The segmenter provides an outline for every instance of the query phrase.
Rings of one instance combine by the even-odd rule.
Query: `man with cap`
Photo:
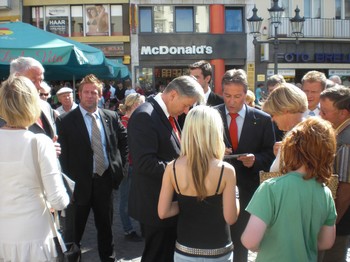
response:
[[[73,91],[71,88],[67,87],[61,87],[56,94],[57,97],[59,102],[61,103],[61,106],[56,109],[57,111],[60,115],[70,111],[76,108],[78,105],[74,102],[73,97]]]

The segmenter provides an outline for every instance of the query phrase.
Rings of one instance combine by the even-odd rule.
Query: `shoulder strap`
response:
[[[178,159],[175,159],[173,165],[173,172],[176,185],[177,189],[179,193],[180,194],[181,194],[178,184],[176,174],[175,168],[175,164],[177,160]]]
[[[49,211],[50,210],[47,204],[44,188],[43,183],[41,176],[41,173],[39,165],[38,157],[38,153],[37,140],[34,136],[31,142],[31,146],[32,150],[33,158],[35,169],[40,187],[41,188],[41,192],[43,196],[47,212],[49,216],[49,222],[53,236],[56,237],[57,237],[57,233],[56,228],[54,223],[53,218]]]
[[[216,193],[217,195],[220,187],[220,186],[223,174],[224,166],[224,164],[223,164],[221,169],[218,185],[216,191],[215,195]]]

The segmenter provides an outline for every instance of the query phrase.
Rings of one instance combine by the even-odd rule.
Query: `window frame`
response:
[[[174,6],[174,10],[173,19],[175,26],[173,26],[173,29],[174,33],[196,33],[195,15],[195,13],[194,6]],[[179,10],[190,10],[192,14],[191,13],[192,23],[192,29],[189,31],[179,31],[178,28],[178,20],[180,21],[181,19],[177,19],[177,11]]]
[[[244,33],[245,31],[245,10],[243,6],[225,6],[225,18],[224,16],[225,22],[225,33],[233,34],[238,33]],[[239,31],[232,31],[234,30],[228,31],[227,28],[227,11],[229,11],[230,10],[239,10],[241,13],[241,22],[240,27],[241,25],[241,30]]]
[[[139,33],[145,34],[150,33],[154,33],[154,7],[152,6],[141,6],[138,11],[139,17]],[[151,14],[151,22],[150,20],[151,26],[151,31],[143,32],[141,29],[142,20],[141,17],[141,11],[143,10],[150,10]]]

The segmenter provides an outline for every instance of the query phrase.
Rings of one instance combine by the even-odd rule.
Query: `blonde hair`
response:
[[[196,191],[198,195],[198,199],[203,200],[207,195],[207,191],[204,182],[205,178],[208,174],[210,160],[215,159],[223,159],[225,148],[223,140],[223,125],[221,117],[219,113],[216,109],[203,105],[199,105],[190,110],[185,121],[181,139],[181,151],[180,156],[187,156],[188,165],[191,170]]]
[[[326,87],[327,83],[327,79],[324,73],[317,71],[313,70],[306,73],[303,77],[301,81],[302,85],[306,82],[312,83],[317,82],[321,83],[322,89],[323,91]]]
[[[86,76],[85,76],[81,81],[79,85],[79,91],[81,92],[85,84],[94,84],[97,88],[98,93],[101,97],[103,88],[103,82],[98,79],[94,74],[90,74]]]
[[[142,104],[140,103],[144,102],[145,98],[144,96],[139,94],[140,93],[130,93],[125,99],[125,103],[119,105],[119,110],[124,114],[127,112],[131,111],[133,107],[137,104]]]
[[[246,100],[246,104],[252,107],[256,106],[255,105],[255,98],[256,100],[254,92],[248,89],[247,91]]]
[[[282,83],[270,93],[268,97],[262,106],[263,111],[264,111],[271,115],[280,115],[287,111],[289,113],[304,113],[307,109],[308,105],[307,98],[304,92],[299,88],[289,83]]]
[[[28,78],[21,76],[12,76],[2,83],[0,90],[0,117],[4,119],[9,126],[18,127],[22,127],[22,128],[30,126],[37,121],[40,116],[41,112],[39,101],[39,97],[38,92],[36,88],[32,82]]]
[[[289,132],[286,135],[282,142],[281,151],[281,172],[285,174],[291,171],[296,170],[302,166],[304,166],[306,170],[306,174],[303,178],[307,180],[315,177],[318,182],[327,184],[333,171],[333,162],[336,151],[336,138],[334,130],[329,122],[318,117],[310,117],[297,125]]]

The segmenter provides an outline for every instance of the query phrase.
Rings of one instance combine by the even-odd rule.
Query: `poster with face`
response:
[[[108,36],[109,34],[109,25],[110,27],[109,14],[108,5],[103,5],[98,4],[94,5],[90,5],[86,6],[86,35],[91,36]]]

